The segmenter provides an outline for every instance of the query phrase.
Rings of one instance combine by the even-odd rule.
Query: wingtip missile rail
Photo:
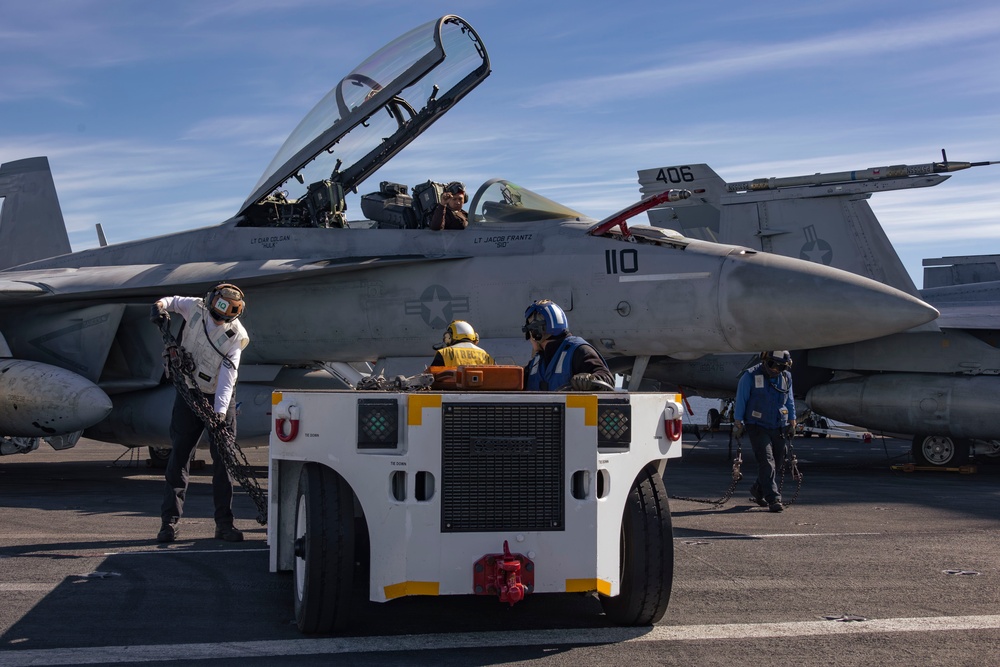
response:
[[[900,164],[857,170],[778,178],[763,178],[737,182],[727,183],[726,188],[728,192],[774,190],[783,188],[822,185],[851,182],[876,181],[897,178],[907,178],[955,172],[974,167],[986,166],[1000,163],[996,161],[967,162],[961,161],[949,161],[944,150],[942,150],[942,161],[915,165]]]

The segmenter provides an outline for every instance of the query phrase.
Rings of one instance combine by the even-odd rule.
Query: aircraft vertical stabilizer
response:
[[[25,263],[72,252],[47,157],[34,157],[0,164],[0,245],[0,270]]]

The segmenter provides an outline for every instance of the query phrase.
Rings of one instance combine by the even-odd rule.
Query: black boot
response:
[[[235,528],[232,522],[228,522],[224,523],[217,523],[215,534],[215,538],[230,542],[242,542],[244,538],[243,532]]]
[[[161,524],[161,528],[156,538],[157,542],[164,543],[174,542],[177,538],[179,531],[177,524],[166,522]]]

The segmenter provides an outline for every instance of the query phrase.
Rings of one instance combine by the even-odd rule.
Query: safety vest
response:
[[[223,363],[228,363],[227,355],[238,347],[243,350],[249,344],[249,337],[243,325],[236,319],[215,328],[215,332],[209,338],[207,323],[209,315],[206,305],[199,304],[196,312],[186,324],[183,346],[192,357],[196,368],[193,374],[197,389],[205,393],[214,394],[217,386],[219,372]]]
[[[758,425],[770,429],[778,429],[788,424],[788,415],[785,406],[791,385],[791,372],[783,371],[774,378],[770,378],[764,370],[762,364],[757,364],[746,371],[751,377],[752,381],[751,390],[748,397],[744,419],[745,423]]]
[[[440,349],[439,352],[443,360],[443,366],[449,368],[454,368],[460,366],[491,365],[495,364],[494,359],[484,350],[480,348],[470,341],[463,341]]]
[[[579,346],[588,344],[583,338],[576,336],[566,336],[547,365],[543,365],[541,353],[537,355],[531,360],[525,385],[525,389],[531,391],[539,391],[544,380],[549,391],[555,391],[568,384],[573,375],[572,368],[572,361],[574,353]]]

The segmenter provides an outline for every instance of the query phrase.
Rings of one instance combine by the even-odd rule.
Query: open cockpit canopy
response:
[[[343,193],[352,190],[437,120],[442,114],[484,80],[491,73],[488,54],[476,31],[464,20],[451,14],[413,29],[382,48],[347,75],[311,110],[286,140],[238,212],[247,216],[253,206],[264,204],[267,211],[296,200],[306,202],[301,215],[313,216],[312,225],[335,226],[339,198],[342,203]],[[285,186],[298,186],[302,196],[284,191]]]

